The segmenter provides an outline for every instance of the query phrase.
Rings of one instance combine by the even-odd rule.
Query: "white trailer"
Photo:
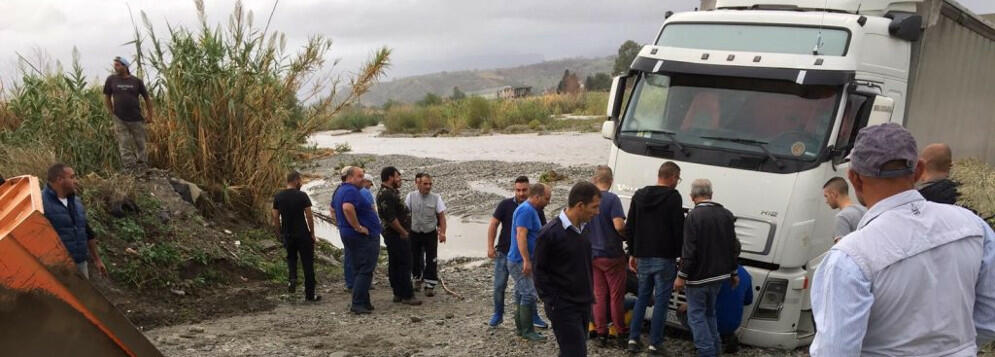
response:
[[[668,16],[653,44],[643,47],[627,75],[614,78],[603,135],[613,141],[608,164],[615,170],[615,191],[626,205],[636,189],[656,182],[656,168],[666,160],[680,164],[684,180],[677,189],[686,195],[693,178],[708,178],[714,183],[715,199],[737,215],[736,230],[742,245],[741,261],[753,277],[754,304],[745,308],[740,340],[748,345],[789,348],[810,344],[815,332],[809,297],[809,280],[819,257],[832,245],[834,212],[825,206],[821,186],[833,176],[846,176],[847,158],[858,130],[866,126],[887,122],[902,123],[912,130],[921,144],[940,140],[951,144],[957,157],[974,156],[991,163],[995,160],[991,130],[995,108],[995,27],[951,0],[716,0],[713,8]],[[683,295],[673,295],[670,310],[683,301]]]

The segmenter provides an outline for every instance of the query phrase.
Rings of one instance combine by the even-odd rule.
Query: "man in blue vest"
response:
[[[76,196],[77,182],[76,174],[72,168],[60,163],[52,166],[48,169],[47,177],[48,183],[42,194],[45,215],[57,233],[82,275],[89,280],[88,263],[88,258],[93,261],[95,268],[103,275],[107,275],[106,267],[99,256],[93,232],[87,222],[84,208],[80,199]]]

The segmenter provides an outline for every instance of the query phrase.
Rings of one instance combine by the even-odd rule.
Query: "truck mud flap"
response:
[[[0,332],[0,349],[3,355],[22,356],[163,356],[137,328],[80,274],[54,229],[44,215],[39,181],[36,177],[24,176],[9,180],[0,186]]]

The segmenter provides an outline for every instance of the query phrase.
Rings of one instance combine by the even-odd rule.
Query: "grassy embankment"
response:
[[[328,83],[319,77],[332,42],[320,36],[312,37],[300,50],[285,52],[282,33],[257,29],[238,3],[226,26],[207,25],[202,1],[195,1],[200,21],[199,28],[172,27],[165,33],[156,31],[143,14],[144,27],[135,29],[133,73],[144,79],[155,103],[155,118],[148,123],[150,165],[195,183],[206,191],[206,203],[191,212],[178,212],[176,203],[153,193],[155,179],[139,179],[118,173],[120,166],[111,120],[103,106],[102,79],[90,82],[75,57],[70,68],[39,68],[29,63],[17,82],[0,91],[0,175],[7,177],[28,174],[44,178],[46,168],[54,162],[68,163],[81,178],[82,197],[111,273],[111,284],[137,294],[224,286],[236,278],[248,280],[286,280],[286,269],[268,223],[270,198],[281,187],[285,175],[315,155],[315,149],[304,146],[307,137],[330,121],[382,76],[389,62],[390,49],[378,49],[343,89],[350,93],[334,100],[339,81]],[[120,218],[110,216],[111,206],[126,198],[135,202],[140,211]],[[307,91],[315,82],[328,84]],[[325,256],[336,254],[324,245]]]
[[[390,104],[378,109],[364,108],[353,108],[341,113],[322,129],[344,129],[356,131],[382,122],[388,134],[434,134],[443,131],[453,135],[469,135],[496,132],[512,133],[542,131],[599,131],[607,101],[607,92],[588,92],[579,94],[551,94],[517,99],[491,100],[476,96],[459,99],[447,99],[425,100],[416,104]],[[598,118],[564,119],[565,114],[597,116]]]

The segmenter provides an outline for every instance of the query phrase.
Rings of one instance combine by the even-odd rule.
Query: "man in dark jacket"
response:
[[[590,315],[591,305],[594,301],[592,275],[592,251],[587,224],[599,211],[601,193],[597,186],[588,182],[580,182],[573,186],[568,195],[568,207],[539,232],[534,253],[535,267],[534,271],[536,288],[551,321],[560,351],[559,356],[586,356],[586,331]]]
[[[951,204],[955,204],[959,195],[956,187],[960,185],[949,178],[950,172],[952,165],[952,152],[948,144],[936,143],[925,147],[920,155],[919,159],[925,163],[925,171],[916,186],[917,190],[921,193],[926,200],[939,203]]]
[[[313,302],[318,301],[322,298],[315,294],[316,284],[314,268],[314,248],[317,241],[315,233],[313,215],[310,198],[306,193],[300,190],[302,186],[302,179],[300,173],[294,171],[287,175],[286,188],[274,195],[272,211],[273,224],[276,228],[276,232],[287,253],[288,278],[289,282],[288,289],[292,295],[296,290],[297,282],[297,263],[299,258],[304,275],[305,301]]]
[[[708,179],[699,179],[692,182],[690,195],[695,206],[688,214],[684,226],[684,245],[678,277],[674,283],[674,290],[679,292],[687,285],[688,318],[698,355],[704,357],[715,356],[721,352],[721,341],[717,326],[716,301],[723,282],[731,278],[731,288],[737,287],[739,282],[737,270],[738,266],[737,260],[741,247],[735,232],[733,214],[719,204],[711,201],[712,195],[712,186]]]
[[[99,256],[93,231],[87,223],[85,211],[81,200],[76,196],[77,178],[73,169],[63,164],[55,164],[49,168],[47,174],[48,184],[42,194],[45,215],[57,233],[81,273],[85,278],[89,279],[88,264],[88,258],[93,261],[95,267],[101,274],[106,276],[107,272],[106,268]]]
[[[683,222],[684,218],[681,198],[679,192],[674,189],[680,180],[680,167],[674,163],[669,161],[662,164],[658,171],[658,184],[640,189],[632,196],[626,227],[626,236],[630,257],[629,267],[637,272],[639,283],[639,297],[633,312],[627,348],[629,352],[638,352],[642,349],[640,339],[642,324],[646,308],[649,304],[650,296],[654,295],[654,309],[651,321],[650,342],[649,350],[651,354],[662,354],[662,347],[668,302],[676,273],[675,259],[681,255]]]
[[[421,301],[414,297],[413,287],[410,277],[412,266],[412,255],[410,243],[410,230],[411,214],[400,197],[399,189],[402,182],[400,171],[394,167],[389,166],[382,169],[381,174],[382,183],[376,199],[379,215],[383,228],[383,235],[388,253],[388,274],[391,287],[394,295],[393,302],[411,305],[421,305]]]

